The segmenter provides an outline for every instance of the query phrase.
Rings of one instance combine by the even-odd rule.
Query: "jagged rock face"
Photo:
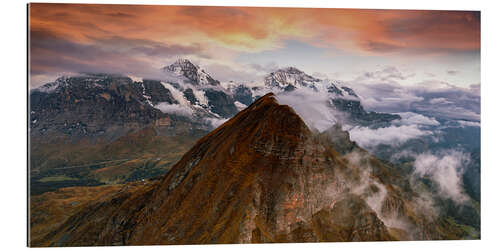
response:
[[[335,124],[335,125],[326,130],[321,133],[325,136],[329,137],[332,143],[333,148],[339,153],[342,155],[344,155],[350,152],[351,152],[358,147],[356,143],[350,140],[350,136],[348,132],[343,130],[339,124]]]
[[[347,161],[332,148],[330,139],[312,133],[297,114],[290,107],[278,104],[272,94],[268,94],[204,137],[185,155],[157,185],[150,190],[131,194],[119,194],[114,198],[95,206],[91,206],[69,218],[67,222],[49,235],[46,245],[124,245],[277,242],[394,240],[400,238],[389,232],[407,232],[402,229],[397,230],[387,227],[383,218],[392,218],[399,213],[410,221],[418,221],[415,217],[418,213],[411,208],[411,202],[404,200],[400,188],[392,185],[399,176],[387,176],[390,169],[381,163],[370,164],[378,169],[369,169],[360,161]],[[423,239],[418,236],[406,234],[411,239]]]
[[[344,121],[346,123],[365,126],[379,124],[384,123],[388,123],[394,120],[401,119],[399,115],[385,113],[369,112],[366,111],[359,100],[354,100],[338,98],[332,98],[330,101],[332,107],[339,111],[344,112],[347,116]]]
[[[295,175],[303,175],[305,171],[315,163],[308,158],[319,158],[320,150],[316,151],[313,143],[303,143],[313,139],[306,126],[296,114],[288,106],[280,106],[270,97],[264,97],[221,127],[205,137],[180,162],[165,179],[152,206],[159,207],[157,212],[163,214],[172,214],[160,230],[165,232],[178,231],[179,235],[168,235],[172,238],[148,234],[131,236],[147,244],[158,240],[168,244],[205,242],[251,242],[253,234],[274,235],[262,242],[286,241],[291,239],[283,238],[301,218],[305,218],[324,201],[315,198],[323,194],[311,192],[306,185],[313,183],[314,173],[309,173],[306,178],[310,181],[297,179]],[[188,213],[181,213],[177,211],[190,211],[208,220],[199,220]],[[154,229],[146,222],[140,232],[150,232]],[[330,152],[327,160],[335,162],[334,152]],[[319,202],[308,202],[309,198]],[[216,228],[224,225],[220,232]],[[171,204],[180,204],[178,208]]]
[[[289,68],[280,69],[275,72],[270,73],[265,79],[265,85],[270,87],[289,88],[301,86],[306,87],[315,85],[313,84],[321,81],[309,75],[308,75],[294,67],[287,67]]]
[[[179,76],[183,76],[187,78],[191,84],[196,85],[211,85],[216,86],[220,84],[217,80],[213,79],[211,76],[198,66],[193,64],[189,60],[185,59],[180,59],[172,64],[163,68],[164,72],[165,71],[171,72]]]
[[[211,112],[215,113],[225,118],[229,118],[235,115],[238,111],[238,110],[234,103],[234,99],[223,91],[219,91],[211,89],[205,89],[205,95],[208,99],[208,103]]]
[[[348,95],[352,96],[357,98],[358,97],[354,91],[350,88],[344,86],[342,87],[341,87],[344,91],[348,93]]]
[[[30,126],[32,135],[54,132],[79,135],[104,133],[109,128],[115,126],[123,126],[127,124],[134,126],[142,126],[153,123],[157,120],[167,116],[150,105],[156,102],[164,102],[175,103],[168,89],[160,89],[158,83],[152,81],[141,84],[134,83],[127,77],[104,75],[88,75],[79,77],[59,78],[56,82],[31,91],[30,96]]]
[[[148,104],[156,105],[159,103],[165,102],[171,104],[175,104],[179,102],[173,98],[172,93],[168,89],[163,86],[160,81],[152,80],[143,80],[143,83],[134,84],[133,86],[141,91]]]
[[[191,104],[192,105],[199,105],[199,101],[194,94],[193,90],[190,87],[183,92],[184,96]]]
[[[159,124],[164,124],[165,119],[169,120],[168,126],[175,130],[183,130],[186,125],[195,129],[208,129],[204,123],[187,117],[162,112],[155,106],[160,103],[175,104],[179,103],[172,94],[160,81],[148,80],[141,82],[133,82],[127,77],[100,74],[71,77],[60,78],[55,82],[43,86],[30,92],[30,135],[35,139],[41,136],[70,136],[74,138],[91,137],[102,137],[117,138],[127,133],[132,129],[136,130]],[[235,113],[238,111],[230,110],[229,112]]]
[[[327,89],[329,93],[334,93],[338,95],[343,95],[343,92],[334,84],[330,84],[327,88]]]
[[[341,86],[339,89],[334,83],[330,83],[327,87],[328,94],[329,93],[333,93],[339,96],[343,97],[354,98],[354,99],[359,101],[359,96],[350,88],[345,86]]]
[[[233,91],[233,93],[235,101],[237,101],[248,106],[253,102],[252,92],[251,92],[250,88],[247,87],[243,85],[238,85]]]
[[[198,66],[185,59],[180,59],[172,64],[163,68],[164,72],[171,73],[179,78],[175,80],[181,80],[180,82],[186,83],[192,85],[185,88],[177,82],[168,82],[170,85],[183,92],[184,97],[188,100],[191,105],[201,107],[209,113],[211,112],[214,114],[204,114],[209,117],[214,115],[220,118],[229,118],[235,115],[238,111],[233,97],[230,92],[226,91],[220,86],[220,82],[212,78],[211,76]],[[195,94],[196,90],[207,99],[208,103],[202,103]]]
[[[313,215],[313,225],[320,234],[321,241],[363,241],[386,240],[396,240],[396,238],[390,234],[385,224],[378,218],[376,213],[372,210],[364,200],[357,196],[353,195],[347,195],[336,202],[332,208],[325,208]]]

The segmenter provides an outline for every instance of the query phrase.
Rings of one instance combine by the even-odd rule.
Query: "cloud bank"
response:
[[[423,136],[432,135],[432,131],[426,131],[421,129],[416,125],[405,125],[397,126],[393,125],[388,127],[382,127],[374,129],[367,127],[362,127],[358,126],[348,129],[351,139],[356,142],[362,147],[370,149],[369,148],[382,144],[393,146],[397,146],[408,141],[408,140],[417,138]]]
[[[403,85],[397,82],[412,76],[404,75],[393,67],[389,67],[385,70],[372,72],[368,72],[350,81],[343,83],[354,89],[360,97],[366,109],[380,112],[397,113],[408,112],[417,113],[432,117],[440,117],[450,119],[480,121],[480,84],[473,84],[468,88],[463,88],[457,87],[447,82],[442,81],[428,80],[415,83],[411,85]]]

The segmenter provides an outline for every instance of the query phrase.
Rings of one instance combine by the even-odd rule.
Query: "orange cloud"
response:
[[[477,50],[480,46],[479,12],[433,11],[380,10],[292,8],[210,7],[179,6],[117,5],[47,4],[30,4],[30,26],[32,30],[45,29],[68,38],[82,42],[92,42],[90,37],[99,38],[117,36],[133,39],[146,39],[158,42],[178,44],[203,44],[224,47],[239,51],[258,51],[279,48],[285,39],[295,39],[321,46],[331,46],[352,51],[379,53],[401,50]]]
[[[133,72],[137,74],[152,76],[172,58],[185,57],[214,64],[223,65],[234,69],[245,65],[235,65],[236,58],[243,54],[274,50],[287,46],[289,39],[314,46],[329,49],[334,52],[344,51],[346,55],[377,55],[386,56],[414,54],[425,55],[433,54],[478,53],[480,48],[480,12],[454,11],[379,10],[303,8],[210,7],[182,6],[67,4],[52,4],[32,3],[29,8],[30,52],[30,73],[40,78],[63,72],[105,72],[114,73]]]

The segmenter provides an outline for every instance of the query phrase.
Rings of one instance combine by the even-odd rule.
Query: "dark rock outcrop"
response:
[[[251,92],[250,88],[247,87],[243,85],[238,85],[233,91],[233,95],[235,100],[248,106],[253,102],[252,92]]]
[[[211,89],[205,89],[205,96],[207,97],[209,106],[211,111],[225,118],[229,118],[235,115],[238,111],[238,110],[234,103],[234,99],[229,95],[222,91],[215,90]]]
[[[340,98],[331,99],[331,106],[338,110],[347,114],[346,120],[343,122],[359,125],[365,126],[388,123],[392,121],[398,119],[402,118],[398,115],[385,113],[369,112],[366,111],[359,100],[353,100]]]

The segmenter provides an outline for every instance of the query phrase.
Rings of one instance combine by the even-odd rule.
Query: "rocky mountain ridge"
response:
[[[405,179],[389,166],[384,164],[360,149],[347,151],[342,156],[332,147],[333,143],[328,134],[323,135],[313,134],[291,107],[278,104],[273,94],[267,94],[198,141],[160,181],[146,188],[133,191],[123,190],[108,198],[89,204],[71,216],[62,224],[32,244],[40,246],[131,245],[290,242],[413,240],[452,238],[459,238],[466,234],[460,227],[439,219],[430,207],[421,207],[421,197],[411,189]]]
[[[270,91],[283,91],[288,92],[300,88],[306,88],[326,93],[331,96],[329,105],[332,109],[346,114],[345,123],[368,125],[373,123],[388,122],[400,118],[399,116],[365,111],[356,93],[351,89],[345,86],[340,86],[336,83],[315,78],[293,67],[284,68],[271,73],[264,79],[264,86],[251,88],[242,84],[226,89],[221,86],[220,82],[211,77],[205,70],[185,59],[180,59],[172,64],[163,68],[165,79],[161,80],[151,80],[133,81],[130,77],[105,74],[86,74],[79,76],[57,78],[55,82],[46,84],[30,92],[31,130],[46,130],[54,127],[54,122],[62,124],[67,123],[55,115],[71,111],[71,114],[65,115],[64,120],[73,115],[80,116],[84,114],[93,118],[82,118],[75,123],[86,124],[91,123],[102,118],[109,124],[116,123],[123,124],[128,123],[151,124],[167,117],[171,120],[184,120],[196,128],[207,129],[212,124],[212,129],[222,122],[250,104],[262,95]],[[102,126],[95,131],[107,131]],[[59,103],[67,108],[61,110]],[[110,117],[111,109],[113,114],[121,114]],[[52,121],[46,125],[47,120]]]
[[[285,88],[268,86],[254,87],[238,84],[226,88],[198,66],[185,59],[181,59],[162,69],[165,77],[159,80],[151,80],[112,74],[95,74],[89,73],[61,77],[52,82],[30,91],[29,105],[30,153],[33,189],[34,194],[50,190],[51,185],[56,187],[88,184],[92,185],[138,179],[167,171],[169,165],[176,161],[186,148],[178,143],[184,142],[189,146],[202,135],[207,133],[251,104],[257,99],[272,89],[279,95],[294,92]],[[293,83],[297,91],[306,90],[328,93],[331,97],[329,105],[332,111],[345,112],[350,117],[360,117],[364,119],[347,119],[353,122],[370,124],[389,121],[396,118],[391,115],[375,113],[371,119],[366,119],[369,115],[363,108],[355,93],[344,86],[312,77],[293,67],[289,67],[272,74],[284,86]],[[142,137],[140,145],[147,148],[134,149],[134,158],[126,157],[120,152],[128,151],[122,143],[105,155],[96,153],[101,147],[108,148],[120,141],[130,141],[140,134],[155,135]],[[126,171],[118,171],[119,166],[108,166],[109,172],[103,176],[104,170],[94,169],[103,167],[102,162],[116,162],[121,163],[125,159],[131,162]],[[145,155],[162,159],[155,169],[144,171],[142,165]],[[169,148],[169,153],[160,152],[152,146],[161,141],[165,143],[161,148]],[[120,172],[116,179],[110,180],[107,176],[115,172]],[[89,166],[78,169],[63,171],[66,167]],[[379,119],[388,115],[388,119]],[[48,179],[54,181],[43,183]]]

